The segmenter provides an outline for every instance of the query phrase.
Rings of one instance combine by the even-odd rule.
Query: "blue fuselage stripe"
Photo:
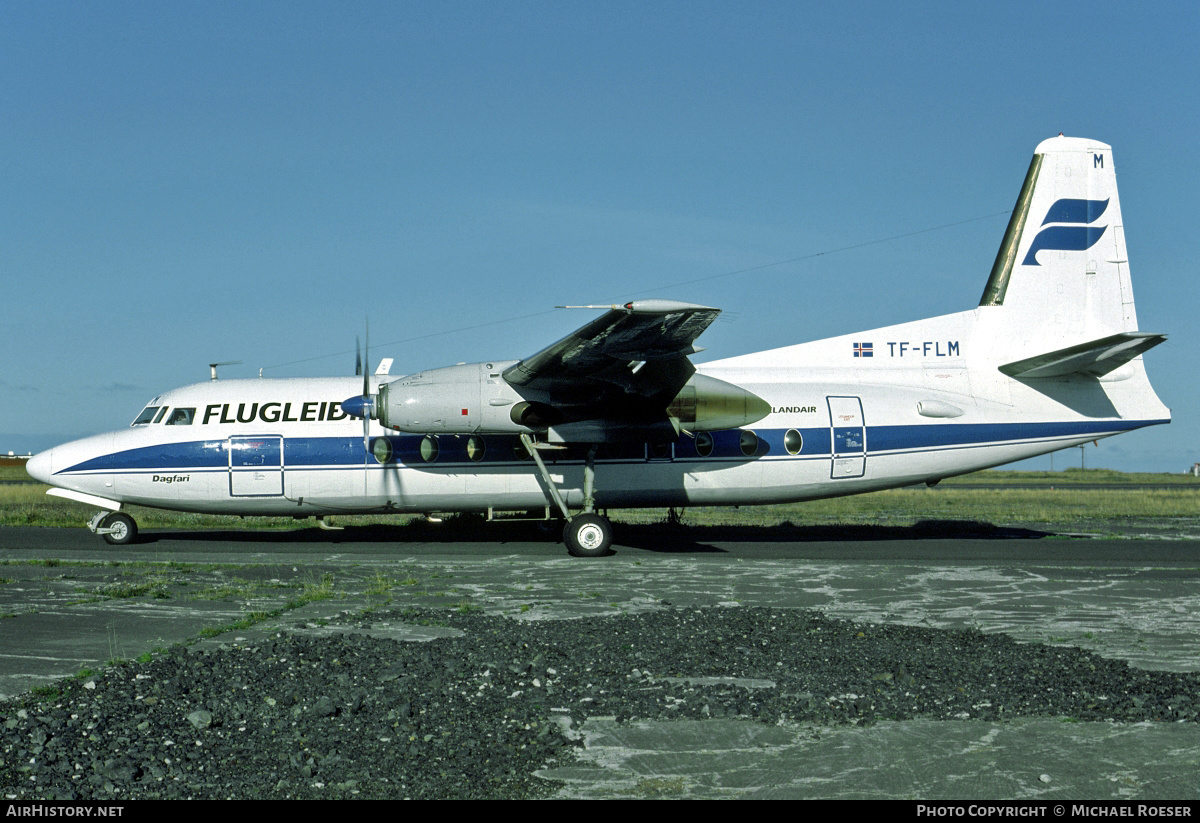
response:
[[[1107,435],[1165,422],[1161,420],[1109,420],[1066,422],[866,426],[866,451],[868,455],[949,449]],[[141,471],[218,470],[230,468],[227,438],[154,445],[101,455],[59,471],[55,474]],[[284,437],[284,468],[361,468],[364,464],[362,437]],[[488,465],[517,463],[519,439],[511,435],[488,435],[482,460],[471,460],[466,449],[467,437],[440,436],[437,465]],[[827,426],[797,429],[802,436],[802,449],[793,456],[784,447],[786,429],[755,430],[762,444],[754,457],[811,458],[831,455],[831,428]],[[420,457],[421,435],[389,435],[396,464],[428,466]],[[740,452],[741,429],[713,433],[712,459],[753,459]],[[675,443],[675,459],[701,459],[695,439],[685,435]],[[624,453],[619,449],[599,455],[602,460],[631,461],[640,456],[640,447],[633,446],[634,453]],[[573,447],[560,454],[562,460],[583,459],[583,451]]]

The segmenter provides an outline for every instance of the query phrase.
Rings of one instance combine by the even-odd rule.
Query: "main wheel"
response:
[[[612,533],[611,524],[607,518],[599,515],[584,513],[573,517],[567,524],[564,531],[564,540],[571,555],[578,557],[600,557],[609,554],[612,541]]]
[[[119,512],[113,512],[102,520],[100,524],[101,528],[110,528],[114,530],[102,536],[107,543],[114,545],[125,545],[136,541],[138,531],[136,523],[133,518],[126,514]]]

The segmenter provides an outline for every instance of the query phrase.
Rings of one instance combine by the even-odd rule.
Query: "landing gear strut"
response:
[[[562,496],[552,479],[539,453],[539,449],[560,447],[536,443],[529,435],[522,433],[519,437],[536,464],[551,501],[559,508],[567,522],[564,529],[564,541],[570,554],[577,557],[600,557],[611,553],[612,527],[608,518],[595,512],[594,490],[595,480],[595,458],[599,447],[594,445],[589,449],[584,468],[584,500],[582,512],[572,517]]]

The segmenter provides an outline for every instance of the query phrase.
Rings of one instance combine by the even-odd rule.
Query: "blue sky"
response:
[[[1200,458],[1197,376],[1196,153],[1183,144],[1200,131],[1195,43],[1200,7],[1193,3],[722,3],[688,2],[89,3],[8,1],[0,11],[0,274],[5,287],[0,392],[0,450],[42,449],[62,440],[125,426],[154,393],[207,378],[207,362],[241,360],[225,377],[351,374],[356,340],[369,316],[373,358],[395,357],[394,372],[531,354],[586,320],[554,305],[666,297],[722,307],[726,311],[700,342],[719,358],[976,306],[1034,146],[1060,131],[1113,145],[1141,329],[1171,335],[1147,357],[1149,373],[1176,422],[1089,446],[1088,466],[1179,472]],[[1075,451],[1055,457],[1055,468],[1079,464]]]

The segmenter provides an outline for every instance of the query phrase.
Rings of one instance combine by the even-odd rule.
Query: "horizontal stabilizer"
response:
[[[1061,377],[1075,374],[1102,376],[1127,363],[1151,348],[1166,340],[1166,335],[1140,332],[1123,332],[1086,343],[1073,346],[1000,366],[999,371],[1012,377],[1025,378]]]

